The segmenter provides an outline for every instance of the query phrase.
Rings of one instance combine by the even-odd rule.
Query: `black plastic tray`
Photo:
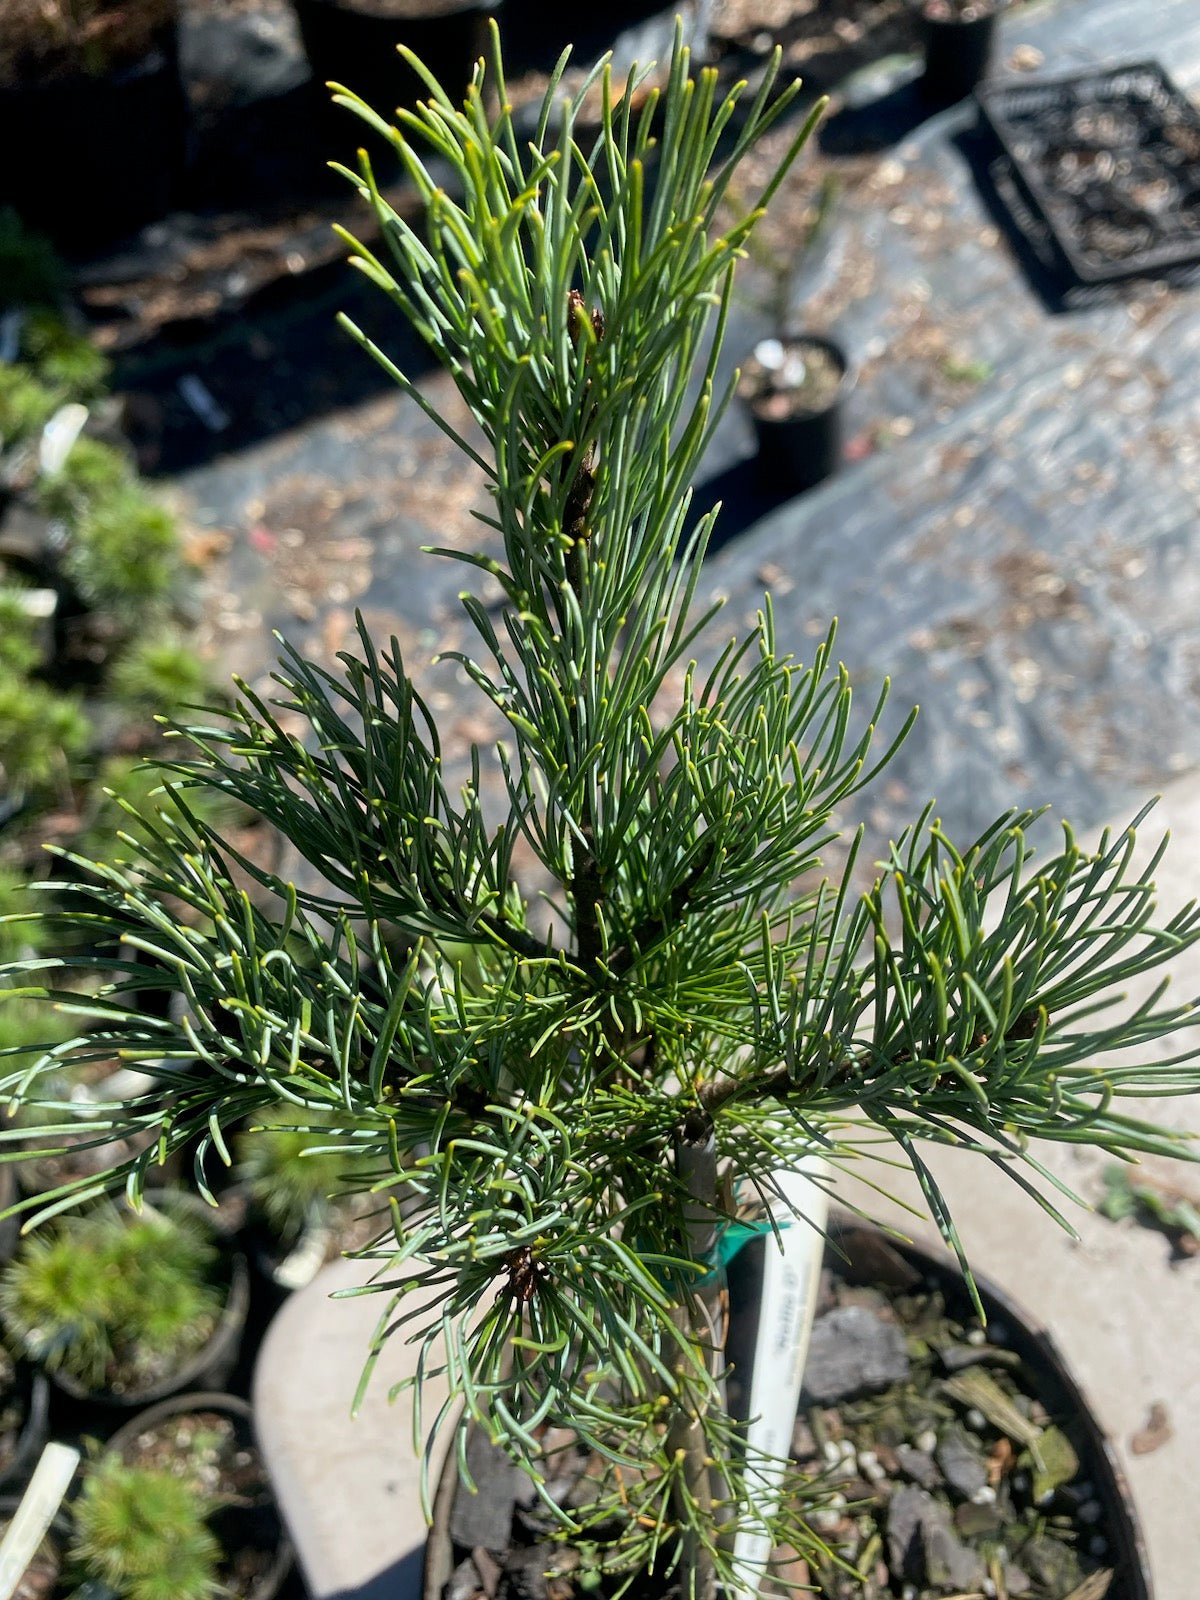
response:
[[[1083,284],[1107,284],[1134,276],[1161,275],[1200,261],[1200,114],[1155,61],[1147,61],[1060,78],[990,86],[977,91],[982,114],[1010,160],[1014,175],[1072,271]]]

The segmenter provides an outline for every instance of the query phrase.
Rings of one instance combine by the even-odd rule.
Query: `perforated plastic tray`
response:
[[[989,86],[977,92],[982,114],[1010,160],[1017,181],[1044,222],[1068,266],[1083,284],[1103,284],[1134,276],[1159,275],[1200,261],[1200,113],[1157,64],[1149,61],[1062,78]]]

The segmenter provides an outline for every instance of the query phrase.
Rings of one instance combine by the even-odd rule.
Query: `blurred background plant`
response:
[[[221,1311],[224,1296],[216,1276],[218,1254],[211,1229],[194,1214],[168,1201],[162,1206],[148,1204],[139,1217],[106,1204],[63,1220],[26,1241],[0,1281],[0,1309],[8,1336],[29,1358],[91,1390],[136,1391],[181,1366],[209,1340]]]
[[[24,84],[77,76],[99,76],[139,60],[149,51],[175,14],[174,0],[4,0],[4,26],[0,33],[0,83]]]
[[[199,1485],[167,1470],[128,1466],[116,1454],[106,1454],[88,1468],[73,1508],[74,1534],[69,1553],[83,1585],[79,1595],[103,1593],[115,1600],[210,1600],[220,1592],[217,1580],[221,1545],[206,1521],[215,1508]]]

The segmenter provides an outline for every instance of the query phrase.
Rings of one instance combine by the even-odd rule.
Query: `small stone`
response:
[[[484,1547],[477,1547],[472,1553],[471,1559],[478,1574],[483,1593],[491,1600],[496,1596],[502,1569],[500,1565]]]
[[[933,1487],[940,1479],[940,1474],[932,1455],[922,1450],[914,1449],[911,1445],[901,1444],[895,1451],[898,1469],[906,1476],[925,1488]]]
[[[1086,1502],[1078,1508],[1077,1517],[1080,1522],[1089,1525],[1099,1522],[1103,1514],[1103,1509],[1101,1503],[1094,1499]]]
[[[1076,1451],[1065,1433],[1057,1427],[1048,1427],[1038,1439],[1032,1492],[1035,1501],[1040,1503],[1075,1478],[1079,1470],[1079,1461]]]
[[[963,1499],[974,1500],[975,1495],[987,1485],[988,1476],[986,1464],[979,1449],[978,1442],[956,1424],[946,1429],[938,1445],[936,1455],[937,1464],[950,1487]]]
[[[918,1434],[914,1442],[918,1450],[929,1455],[933,1454],[937,1446],[937,1435],[935,1430],[927,1429]]]
[[[554,1567],[560,1555],[557,1547],[545,1544],[528,1547],[519,1547],[505,1553],[505,1571],[509,1594],[519,1600],[547,1600],[547,1572]]]
[[[969,1428],[976,1433],[982,1432],[986,1425],[986,1419],[981,1411],[973,1407],[966,1412],[966,1421]]]
[[[1020,1597],[1029,1594],[1032,1588],[1031,1581],[1028,1575],[1022,1568],[1011,1562],[1006,1562],[1003,1569],[1006,1587],[1011,1600],[1016,1600]]]
[[[981,1584],[985,1574],[984,1564],[979,1554],[961,1541],[946,1520],[926,1525],[924,1532],[924,1557],[927,1578],[933,1585],[967,1591]]]
[[[969,1498],[972,1505],[979,1507],[989,1507],[995,1505],[997,1498],[997,1490],[989,1484],[984,1484],[972,1493]]]
[[[824,1458],[831,1465],[841,1461],[841,1453],[838,1442],[827,1438],[822,1444],[821,1451]]]
[[[976,1327],[970,1329],[966,1335],[967,1343],[973,1346],[982,1346],[986,1341],[986,1334],[982,1328]]]
[[[925,1520],[938,1513],[937,1503],[922,1489],[904,1486],[895,1491],[889,1503],[886,1534],[891,1571],[896,1576],[911,1579],[924,1577],[924,1563],[921,1537]]]
[[[809,1425],[803,1418],[797,1417],[793,1427],[791,1442],[791,1455],[798,1460],[810,1460],[817,1452],[816,1441]]]
[[[954,1532],[947,1509],[922,1489],[904,1486],[895,1491],[888,1506],[887,1521],[887,1541],[892,1574],[906,1579],[967,1589],[977,1586],[985,1571],[978,1555],[963,1544]]]
[[[760,341],[755,347],[754,354],[756,361],[767,371],[776,372],[784,366],[786,355],[783,344],[778,339],[770,338]]]
[[[892,1322],[885,1322],[861,1306],[840,1306],[815,1321],[808,1350],[808,1363],[804,1370],[804,1394],[822,1404],[874,1392],[905,1381],[909,1373],[909,1360],[903,1332]]]
[[[1031,1581],[1053,1594],[1070,1594],[1081,1578],[1080,1565],[1075,1553],[1064,1543],[1045,1534],[1036,1535],[1022,1546],[1021,1555],[1022,1563],[1028,1570]]]
[[[985,1538],[992,1539],[1003,1528],[1003,1518],[996,1505],[978,1506],[968,1501],[958,1506],[954,1514],[954,1525],[959,1534],[970,1541]]]
[[[1173,1431],[1166,1406],[1160,1401],[1155,1401],[1149,1408],[1146,1424],[1131,1436],[1130,1447],[1132,1453],[1139,1456],[1151,1453],[1171,1439]]]
[[[475,1595],[483,1592],[480,1576],[472,1559],[468,1557],[454,1569],[443,1591],[444,1600],[471,1600]]]
[[[472,1493],[462,1483],[458,1485],[451,1512],[450,1531],[455,1543],[469,1550],[479,1546],[498,1552],[506,1548],[511,1537],[513,1513],[520,1492],[530,1480],[504,1452],[491,1444],[481,1431],[472,1429],[467,1441],[467,1465],[478,1492]]]
[[[1020,72],[1037,71],[1044,63],[1045,58],[1043,52],[1035,46],[1027,43],[1023,43],[1015,47],[1010,54],[1007,63],[1012,70]]]

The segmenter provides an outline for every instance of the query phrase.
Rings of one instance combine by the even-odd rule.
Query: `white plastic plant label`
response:
[[[53,1441],[46,1445],[26,1490],[0,1545],[0,1600],[11,1600],[52,1523],[65,1496],[80,1460],[80,1451]]]
[[[790,1224],[779,1207],[780,1236],[766,1235],[764,1243],[761,1302],[752,1368],[748,1407],[747,1451],[755,1467],[748,1464],[747,1483],[752,1486],[755,1510],[768,1518],[778,1506],[782,1475],[789,1452],[819,1289],[828,1201],[823,1179],[828,1170],[825,1161],[816,1158],[795,1172],[776,1174],[776,1181],[796,1217]],[[734,1558],[741,1579],[737,1600],[753,1600],[772,1551],[768,1533],[744,1527],[735,1535]]]

